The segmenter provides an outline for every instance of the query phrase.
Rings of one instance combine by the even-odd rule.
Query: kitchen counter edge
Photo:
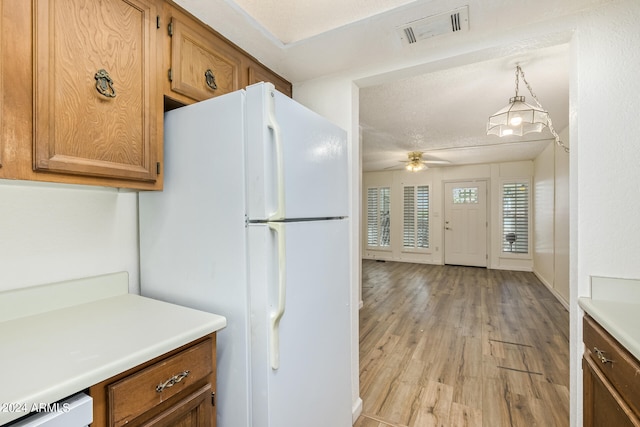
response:
[[[0,357],[0,373],[6,386],[0,390],[0,426],[26,415],[34,405],[53,403],[111,377],[164,354],[174,349],[226,327],[226,317],[132,294],[124,294],[24,317],[0,322],[0,337],[4,348]]]

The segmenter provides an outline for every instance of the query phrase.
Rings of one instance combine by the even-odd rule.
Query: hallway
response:
[[[449,427],[475,426],[494,427],[569,426],[569,314],[533,273],[495,270],[481,268],[416,264],[363,260],[363,307],[360,313],[360,387],[364,410],[355,427]]]

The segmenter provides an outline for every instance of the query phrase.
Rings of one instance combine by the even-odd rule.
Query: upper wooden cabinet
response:
[[[35,170],[148,181],[155,181],[157,173],[156,130],[156,86],[153,72],[156,64],[156,7],[153,0],[36,0],[34,14],[34,154],[33,165]]]
[[[187,97],[195,101],[199,101],[240,89],[239,77],[241,64],[241,53],[233,50],[226,42],[204,27],[183,15],[171,13],[167,31],[171,39],[171,45],[168,68],[168,80],[170,84],[170,91],[179,96]]]
[[[282,93],[292,98],[292,85],[290,83],[258,63],[250,62],[248,66],[248,85],[261,82],[268,82],[273,83],[275,88]]]
[[[163,186],[163,110],[192,103],[233,91],[259,81],[270,81],[283,93],[291,96],[291,84],[265,67],[245,52],[169,0],[0,0],[0,179],[13,179],[107,186],[145,190],[161,190]]]
[[[163,43],[164,47],[164,66],[166,70],[164,89],[164,95],[177,103],[172,105],[188,104],[237,90],[261,81],[273,83],[276,89],[287,95],[292,97],[292,88],[290,83],[267,68],[231,42],[175,4],[167,0],[163,12],[163,22],[166,29]]]

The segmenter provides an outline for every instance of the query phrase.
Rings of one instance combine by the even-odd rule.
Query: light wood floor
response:
[[[354,427],[439,426],[446,427],[481,426],[548,427],[569,425],[569,314],[547,289],[532,273],[491,270],[469,267],[425,265],[364,260],[363,265],[363,308],[360,313],[360,386],[364,409]]]

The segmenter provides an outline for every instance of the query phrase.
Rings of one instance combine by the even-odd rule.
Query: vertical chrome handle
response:
[[[271,315],[271,319],[270,332],[271,336],[270,345],[270,354],[271,366],[273,370],[279,369],[280,361],[279,342],[280,322],[285,312],[286,298],[286,248],[285,229],[283,223],[268,223],[269,228],[275,232],[277,236],[278,256],[278,277],[276,303],[276,309]]]

